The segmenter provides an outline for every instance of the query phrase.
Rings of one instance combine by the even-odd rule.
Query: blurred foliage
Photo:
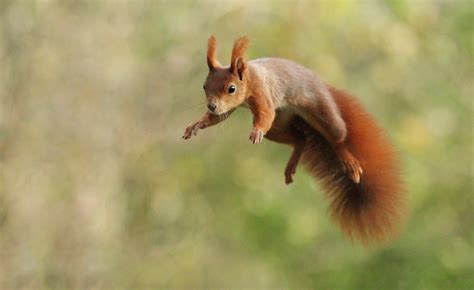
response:
[[[0,7],[0,289],[108,289],[115,288],[203,289],[474,289],[473,159],[473,1],[386,0],[291,1],[2,1]],[[255,147],[246,140],[251,126],[251,114],[242,109],[221,125],[203,131],[188,143],[180,139],[185,127],[205,112],[202,84],[207,72],[205,57],[207,36],[216,34],[220,61],[228,64],[233,40],[242,34],[251,37],[249,57],[278,56],[293,59],[318,72],[324,80],[359,97],[387,131],[402,156],[412,210],[399,239],[383,249],[365,249],[347,242],[326,214],[327,203],[318,185],[299,169],[294,185],[284,186],[283,171],[290,149],[267,141]]]

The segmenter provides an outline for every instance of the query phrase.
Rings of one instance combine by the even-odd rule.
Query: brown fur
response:
[[[236,61],[238,57],[242,57],[243,58],[246,51],[248,47],[249,43],[249,39],[246,37],[239,37],[234,43],[234,44],[231,57],[231,64],[232,64]]]
[[[220,65],[217,59],[216,54],[216,40],[214,36],[211,36],[208,40],[208,41],[207,61],[209,69],[212,70],[215,68],[220,67]]]
[[[300,159],[312,175],[320,180],[330,200],[331,215],[349,238],[367,244],[376,244],[384,242],[395,235],[403,217],[404,209],[403,187],[393,149],[374,120],[352,96],[324,84],[315,73],[289,60],[273,58],[264,58],[247,62],[244,57],[248,44],[248,39],[240,38],[235,42],[229,67],[221,67],[215,58],[216,42],[212,36],[208,43],[208,54],[209,74],[205,83],[206,95],[209,103],[218,104],[214,111],[206,113],[204,117],[187,128],[183,137],[187,139],[196,134],[198,130],[217,124],[227,118],[237,106],[249,107],[254,116],[253,128],[249,138],[254,144],[262,142],[263,136],[276,142],[292,145],[294,149],[285,169],[285,183],[291,183]],[[230,93],[229,86],[235,86],[237,91]]]
[[[234,44],[231,57],[230,68],[231,71],[238,74],[240,79],[242,79],[242,74],[243,72],[246,68],[246,66],[244,58],[245,51],[247,50],[249,44],[249,40],[245,37],[240,37],[242,38],[237,39]]]
[[[342,91],[329,87],[331,92],[335,99],[344,120],[347,125],[347,133],[346,142],[349,149],[359,161],[364,171],[360,183],[356,184],[349,179],[345,173],[336,153],[330,143],[316,130],[306,130],[307,141],[302,158],[303,163],[311,174],[320,181],[330,200],[330,210],[332,218],[338,223],[346,235],[352,240],[360,241],[366,244],[379,244],[385,242],[397,234],[398,228],[402,222],[405,211],[404,191],[395,154],[389,142],[384,135],[382,130],[373,119],[353,97]]]

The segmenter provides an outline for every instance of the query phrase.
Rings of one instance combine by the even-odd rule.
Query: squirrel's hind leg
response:
[[[326,102],[321,102],[317,105],[310,103],[298,107],[299,116],[309,125],[323,135],[325,139],[331,143],[340,160],[345,171],[350,179],[355,183],[359,183],[363,172],[359,162],[355,156],[349,151],[346,140],[347,131],[345,123],[336,107]]]
[[[304,151],[305,143],[305,136],[303,133],[293,129],[287,128],[289,129],[284,131],[278,130],[271,130],[264,136],[267,138],[278,143],[288,144],[293,146],[293,151],[289,159],[285,168],[285,182],[287,185],[293,182],[293,177],[296,172],[297,167],[301,157]]]

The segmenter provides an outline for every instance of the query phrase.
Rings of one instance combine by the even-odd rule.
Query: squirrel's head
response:
[[[209,69],[209,73],[203,87],[205,91],[208,104],[208,108],[211,113],[218,115],[225,113],[242,104],[245,100],[247,96],[247,64],[244,58],[244,54],[248,46],[249,41],[246,37],[242,37],[236,40],[233,47],[230,66],[226,67],[221,66],[216,57],[216,40],[214,36],[211,36],[208,41],[207,62]]]

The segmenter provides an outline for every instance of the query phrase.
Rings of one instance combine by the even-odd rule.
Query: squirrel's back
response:
[[[280,101],[287,98],[297,99],[306,97],[318,102],[318,98],[329,98],[329,91],[319,76],[309,69],[293,61],[281,58],[260,58],[248,62],[251,73],[251,79],[254,83],[263,86],[267,91],[276,105]]]

